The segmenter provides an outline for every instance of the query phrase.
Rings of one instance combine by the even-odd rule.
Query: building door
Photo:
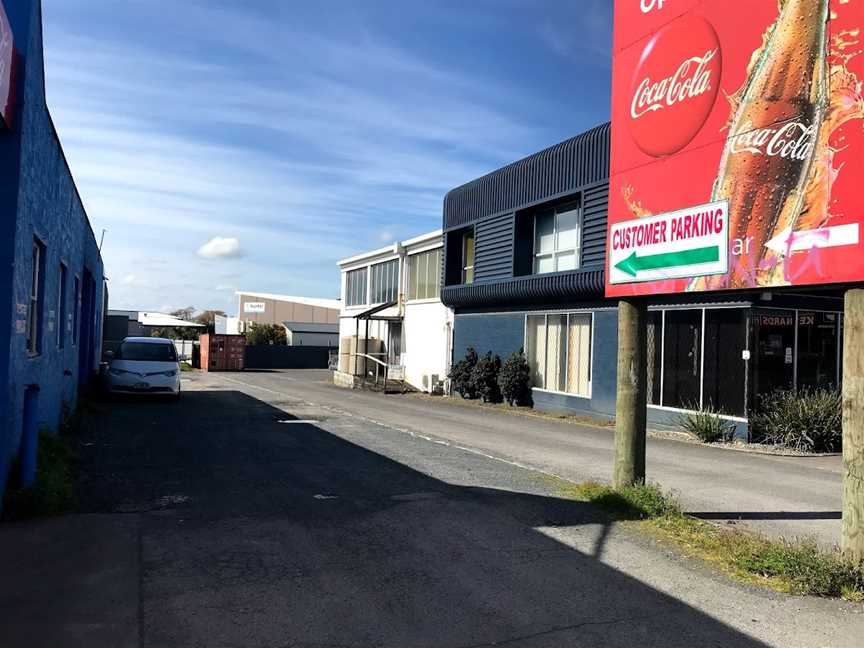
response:
[[[401,365],[402,347],[402,332],[403,327],[402,322],[390,322],[388,326],[388,346],[387,350],[388,358],[387,357],[388,364],[395,365]]]
[[[687,310],[668,310],[665,315],[664,350],[664,363],[663,406],[684,409],[699,409],[701,397],[702,325],[703,314],[701,308]]]
[[[836,389],[839,385],[839,362],[840,358],[839,329],[840,314],[832,312],[799,311],[798,316],[797,387],[802,388],[823,388]]]
[[[756,309],[753,318],[753,381],[752,392],[754,405],[758,404],[759,395],[766,394],[778,389],[787,390],[794,388],[795,340],[795,311],[776,311]]]

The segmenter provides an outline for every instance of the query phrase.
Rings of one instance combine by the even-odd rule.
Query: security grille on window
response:
[[[440,295],[440,285],[442,254],[442,249],[433,250],[409,256],[409,275],[408,300],[438,299]]]
[[[398,259],[371,266],[371,303],[375,304],[386,303],[396,301],[398,294],[398,276],[399,264]]]
[[[362,269],[353,270],[346,273],[346,306],[366,305],[367,301],[367,268],[360,268]]]
[[[567,208],[567,209],[549,210],[538,214],[535,219],[534,246],[534,253],[535,257],[534,270],[536,274],[574,270],[580,266],[581,225],[581,208]]]
[[[535,388],[587,397],[590,397],[591,377],[592,316],[588,313],[573,313],[569,314],[529,315],[526,324],[526,351],[532,374],[532,383]]]
[[[39,240],[34,238],[32,250],[32,267],[31,288],[28,306],[28,325],[27,348],[28,353],[32,355],[39,354],[41,350],[42,315],[43,309],[44,283],[45,248]]]

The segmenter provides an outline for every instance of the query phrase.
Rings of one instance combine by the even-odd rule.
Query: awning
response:
[[[392,301],[387,303],[379,304],[353,317],[358,320],[391,321],[401,321],[403,317],[398,308],[398,301]]]

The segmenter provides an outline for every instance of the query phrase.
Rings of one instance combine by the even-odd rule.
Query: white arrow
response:
[[[789,254],[793,252],[810,250],[815,247],[820,248],[835,247],[849,245],[857,245],[859,241],[859,223],[848,224],[793,232],[791,228],[787,228],[766,243],[765,246],[781,255]]]

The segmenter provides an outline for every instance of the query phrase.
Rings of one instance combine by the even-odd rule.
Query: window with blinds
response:
[[[408,257],[409,273],[408,300],[436,299],[440,298],[440,287],[442,256],[442,248],[432,250],[412,255]]]
[[[395,302],[397,298],[399,281],[398,279],[399,261],[396,259],[371,266],[371,304],[377,304]]]
[[[592,317],[591,313],[571,313],[566,314],[529,315],[526,320],[526,355],[530,365],[533,385],[535,388],[587,397],[591,394]]]
[[[360,268],[362,269],[353,270],[346,273],[346,298],[345,302],[347,306],[365,305],[367,302],[367,268]]]

